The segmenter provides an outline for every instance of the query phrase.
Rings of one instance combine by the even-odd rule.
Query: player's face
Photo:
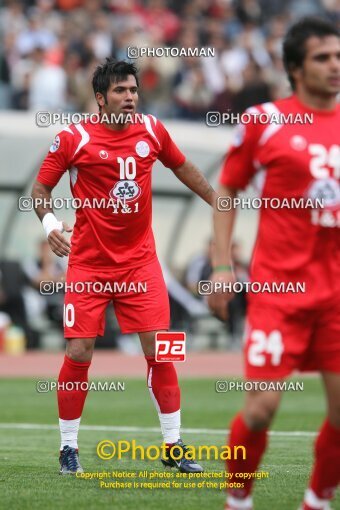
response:
[[[336,36],[328,36],[320,38],[312,35],[306,42],[306,55],[301,69],[296,70],[296,85],[306,89],[309,94],[325,96],[333,96],[340,92],[340,39]]]
[[[138,87],[134,75],[129,75],[126,80],[112,83],[111,84],[107,92],[107,103],[102,95],[99,103],[102,107],[102,112],[109,115],[112,114],[116,116],[129,114],[131,115],[135,113],[138,101]]]

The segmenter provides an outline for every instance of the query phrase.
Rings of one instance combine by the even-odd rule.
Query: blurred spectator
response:
[[[82,0],[57,0],[57,5],[61,10],[65,11],[69,11],[74,9],[83,5],[84,1]]]
[[[0,311],[7,313],[14,327],[19,327],[26,337],[26,344],[28,348],[34,348],[38,347],[38,341],[31,328],[28,319],[29,314],[25,306],[23,295],[24,287],[26,283],[26,278],[19,263],[11,260],[2,260],[0,263]]]
[[[10,85],[10,75],[8,63],[4,55],[0,53],[0,109],[5,109],[9,108],[10,102],[10,96],[11,92]]]
[[[340,0],[270,0],[182,0],[126,0],[122,2],[118,0],[4,0],[4,6],[0,7],[0,93],[0,108],[29,109],[64,109],[68,111],[93,111],[95,107],[90,81],[95,67],[104,57],[112,55],[118,59],[127,59],[128,46],[149,47],[215,47],[215,57],[164,57],[142,58],[136,61],[141,73],[141,109],[161,117],[174,117],[201,120],[209,107],[222,112],[230,110],[240,111],[250,104],[275,99],[289,94],[289,88],[282,69],[281,54],[282,38],[292,20],[305,15],[316,14],[340,21]]]
[[[63,301],[64,297],[62,292],[54,293],[53,289],[55,282],[64,282],[65,270],[63,260],[56,257],[51,250],[47,240],[43,239],[40,243],[36,259],[26,263],[24,269],[29,285],[25,290],[25,300],[26,306],[30,319],[34,324],[44,314],[48,319],[61,328],[63,323]],[[46,282],[44,287],[41,282]]]
[[[143,18],[145,25],[145,30],[148,32],[158,32],[160,39],[164,41],[165,45],[173,44],[174,43],[180,27],[180,20],[177,14],[169,9],[165,0],[147,0],[145,9],[143,13]]]
[[[36,12],[31,12],[31,15],[29,16],[27,26],[24,30],[19,32],[16,41],[16,48],[20,56],[26,56],[36,49],[39,48],[46,50],[56,44],[56,35],[50,30],[44,27],[42,16]]]
[[[233,102],[233,111],[237,113],[241,113],[249,107],[253,105],[266,102],[270,100],[271,90],[263,75],[262,69],[259,66],[254,60],[250,60],[242,73],[243,87],[234,95]]]
[[[185,72],[182,73],[181,82],[174,88],[174,97],[177,103],[180,118],[192,120],[204,118],[205,113],[208,111],[214,97],[213,92],[208,88],[204,78],[204,74],[199,61],[195,59],[188,62],[186,68]]]
[[[212,270],[213,245],[213,241],[210,239],[207,244],[204,252],[193,257],[189,263],[187,267],[184,279],[187,287],[194,295],[198,295],[198,282],[202,280],[208,280],[211,274]]]
[[[320,0],[291,0],[289,8],[290,11],[295,18],[302,17],[308,15],[319,15],[323,13],[323,10],[320,4]]]
[[[198,296],[199,284],[200,281],[209,280],[212,272],[212,265],[214,245],[213,240],[209,239],[205,252],[194,257],[189,263],[184,278],[186,286],[194,295]],[[243,327],[243,321],[245,316],[246,306],[246,296],[244,291],[235,294],[234,298],[228,303],[228,314],[227,327],[232,339],[235,341],[239,338]],[[231,256],[233,263],[233,268],[235,276],[237,282],[244,282],[248,281],[248,268],[243,259],[241,245],[237,242],[232,243],[232,251]]]
[[[169,117],[173,116],[173,109],[169,103],[168,99],[171,94],[171,82],[167,77],[167,70],[163,67],[164,58],[150,57],[152,58],[144,59],[140,69],[140,76],[141,88],[139,92],[140,102],[140,109],[158,117]]]
[[[27,23],[27,19],[24,12],[24,4],[19,0],[14,0],[6,2],[4,7],[0,10],[0,34],[8,35],[9,33],[17,36],[22,33],[26,30]]]
[[[93,19],[93,27],[89,35],[90,41],[90,46],[95,57],[100,60],[104,60],[107,56],[112,54],[113,46],[113,41],[112,34],[110,28],[110,20],[104,12],[97,12]]]
[[[67,79],[65,70],[61,66],[49,64],[45,59],[45,52],[40,48],[36,48],[34,52],[34,67],[30,76],[28,95],[28,109],[36,111],[41,110],[56,111],[65,109],[67,103],[66,92]]]
[[[187,330],[191,331],[193,321],[198,318],[203,317],[209,314],[208,308],[203,302],[192,295],[173,275],[164,263],[162,263],[162,269],[169,296],[170,306],[170,315],[171,319],[170,324],[170,328],[176,331]]]

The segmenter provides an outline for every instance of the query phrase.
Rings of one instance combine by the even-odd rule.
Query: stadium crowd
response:
[[[290,22],[304,15],[322,14],[333,20],[340,19],[340,0],[203,0],[9,0],[5,0],[0,10],[0,109],[65,111],[72,112],[93,112],[97,110],[91,87],[91,77],[95,66],[109,54],[119,59],[127,59],[127,47],[176,47],[181,48],[208,47],[215,48],[215,57],[143,57],[138,60],[142,85],[140,109],[162,118],[174,117],[195,120],[202,120],[208,110],[241,112],[248,106],[287,95],[289,90],[280,59],[282,38]]]

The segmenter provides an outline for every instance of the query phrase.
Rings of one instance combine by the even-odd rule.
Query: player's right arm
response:
[[[220,177],[220,185],[218,191],[218,198],[214,206],[213,222],[214,234],[213,272],[211,276],[213,291],[208,297],[208,304],[213,313],[223,320],[227,320],[227,305],[233,296],[232,292],[215,291],[217,287],[221,289],[224,283],[233,283],[235,279],[232,267],[231,250],[232,238],[236,215],[236,210],[234,206],[234,200],[237,196],[238,191],[246,187],[256,171],[253,161],[259,134],[256,123],[239,126],[232,146],[225,160]]]
[[[46,185],[36,181],[33,186],[31,195],[33,199],[34,209],[37,215],[43,224],[51,250],[60,257],[68,256],[71,250],[70,242],[62,235],[62,231],[71,232],[73,229],[64,222],[59,222],[54,215],[52,206],[48,206],[47,204],[51,204],[52,198],[52,188]]]
[[[214,235],[213,266],[213,271],[211,278],[213,290],[216,288],[216,283],[222,283],[234,282],[235,278],[232,269],[231,250],[231,246],[233,230],[236,214],[235,208],[231,207],[229,211],[220,211],[218,207],[218,199],[214,205],[213,219]],[[218,292],[213,291],[208,297],[208,304],[214,315],[224,320],[227,320],[227,305],[233,296],[233,294],[220,291]],[[222,197],[232,202],[237,194],[237,190],[221,185],[220,185],[217,192],[218,197]]]
[[[59,133],[55,139],[48,154],[44,160],[32,189],[31,197],[32,195],[34,210],[41,221],[47,237],[50,246],[53,252],[60,257],[67,256],[71,250],[70,243],[61,232],[71,232],[72,228],[68,226],[65,222],[58,221],[53,212],[52,201],[52,191],[65,171],[69,168],[71,155],[73,150],[74,140],[74,135],[70,130]]]

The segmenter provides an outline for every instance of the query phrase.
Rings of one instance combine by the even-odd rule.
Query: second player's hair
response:
[[[136,66],[133,64],[122,60],[118,61],[111,57],[108,57],[105,62],[97,67],[93,75],[92,84],[94,95],[98,92],[102,94],[107,102],[107,92],[111,84],[114,83],[125,80],[129,75],[133,75],[135,77],[137,86],[139,85],[138,76],[137,77],[138,72]]]
[[[283,44],[283,61],[292,89],[295,90],[295,82],[291,72],[297,68],[301,67],[306,55],[306,41],[311,37],[315,36],[320,38],[332,35],[340,37],[340,33],[336,26],[329,21],[325,19],[317,17],[305,17],[290,27],[285,37]]]

